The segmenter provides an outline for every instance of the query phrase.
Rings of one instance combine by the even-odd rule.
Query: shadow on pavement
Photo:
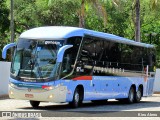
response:
[[[54,111],[80,111],[78,112],[83,111],[95,111],[100,110],[101,112],[103,108],[103,111],[120,111],[131,110],[135,109],[133,110],[144,108],[149,108],[160,107],[160,102],[148,101],[142,101],[139,103],[130,104],[124,103],[117,101],[109,101],[105,103],[97,103],[99,104],[90,102],[83,103],[81,107],[74,109],[76,108],[70,108],[72,107],[68,104],[67,103],[55,105],[51,105],[41,106],[41,103],[38,109],[37,109],[35,110],[40,110],[41,112],[41,110]],[[36,109],[34,109],[30,106],[29,107],[19,108],[20,109],[25,109],[34,110]],[[27,104],[30,105],[29,103]]]

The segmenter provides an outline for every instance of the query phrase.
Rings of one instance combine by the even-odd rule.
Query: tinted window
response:
[[[80,54],[78,58],[78,60],[76,66],[75,73],[76,77],[78,75],[92,75],[93,64],[94,60],[96,57],[96,52],[94,48],[95,48],[95,45],[94,40],[87,38],[85,38],[83,42]]]
[[[80,37],[72,37],[68,39],[66,44],[70,44],[74,46],[73,47],[69,49],[66,50],[64,54],[63,60],[62,67],[61,77],[64,77],[70,73],[71,73],[74,67],[73,67],[75,63],[75,62],[78,52],[81,41],[82,38]]]

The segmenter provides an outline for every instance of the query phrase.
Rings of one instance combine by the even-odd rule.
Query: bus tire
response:
[[[140,101],[142,97],[143,91],[142,93],[142,89],[143,88],[139,87],[136,93],[135,97],[135,101],[136,103],[140,102]]]
[[[77,87],[74,92],[73,98],[72,102],[68,103],[72,106],[71,107],[75,108],[79,107],[82,102],[80,98],[81,98],[79,89]]]
[[[134,87],[131,87],[129,91],[128,98],[127,99],[127,103],[131,103],[130,104],[134,102],[135,96],[135,91]]]
[[[30,103],[33,108],[38,108],[39,107],[40,101],[34,101],[30,100]]]

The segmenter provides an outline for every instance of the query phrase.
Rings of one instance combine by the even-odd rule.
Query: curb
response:
[[[156,91],[158,92],[154,92],[154,94],[160,94],[160,92]]]
[[[9,95],[7,94],[3,95],[0,95],[0,100],[5,99],[9,99]]]

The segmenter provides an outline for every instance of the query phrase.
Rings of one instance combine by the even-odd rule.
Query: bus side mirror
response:
[[[57,58],[57,62],[62,62],[64,54],[65,51],[70,48],[74,46],[72,45],[65,45],[61,47],[58,51]],[[73,52],[74,52],[74,51],[73,50]]]
[[[12,47],[16,46],[16,43],[12,43],[5,45],[2,51],[2,58],[5,59],[6,59],[7,50]]]

